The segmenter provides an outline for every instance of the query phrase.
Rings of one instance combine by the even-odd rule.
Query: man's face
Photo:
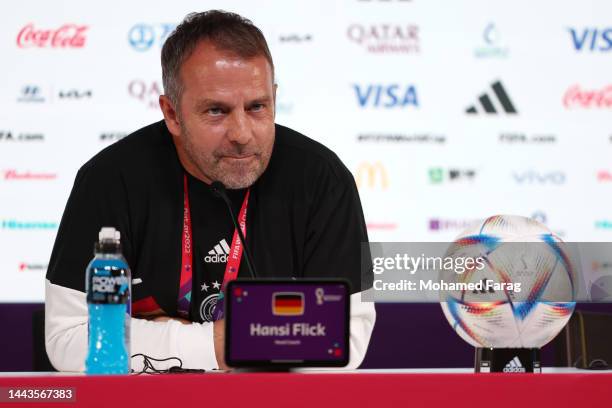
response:
[[[243,59],[225,51],[218,50],[209,42],[201,42],[183,63],[179,73],[183,90],[176,116],[181,131],[173,136],[183,162],[187,161],[194,175],[208,182],[221,181],[227,188],[234,189],[244,188],[253,184],[265,170],[269,162],[275,138],[274,116],[275,89],[271,68],[265,57],[259,56],[248,59]]]

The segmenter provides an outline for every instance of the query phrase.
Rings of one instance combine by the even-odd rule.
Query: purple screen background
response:
[[[240,288],[248,294],[240,296],[228,296],[231,303],[231,344],[230,355],[233,360],[249,361],[272,360],[333,360],[343,360],[347,348],[345,342],[346,310],[346,287],[338,284],[286,284],[264,285],[241,283],[233,286],[234,289]],[[320,323],[325,327],[325,336],[253,336],[250,332],[250,323],[258,323],[264,326],[279,326],[289,323],[290,327],[295,323],[307,323],[313,325]],[[304,313],[300,316],[275,316],[272,311],[272,301],[274,293],[281,292],[304,293]],[[340,296],[340,301],[324,301],[318,305],[315,290],[323,287],[325,296]],[[300,345],[277,345],[274,340],[300,340]],[[335,357],[330,352],[335,346],[342,351],[342,355]]]
[[[471,367],[474,363],[474,349],[462,340],[453,331],[444,317],[439,304],[376,304],[377,313],[376,322],[367,353],[361,367],[366,368],[438,368]],[[33,338],[32,321],[33,312],[45,309],[43,303],[0,303],[0,323],[2,327],[0,338],[0,371],[33,371],[33,345],[35,341],[44,343],[43,339]],[[612,313],[612,304],[579,304],[577,310]],[[552,366],[555,350],[553,341],[542,349],[543,366]]]

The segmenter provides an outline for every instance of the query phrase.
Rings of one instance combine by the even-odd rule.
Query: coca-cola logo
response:
[[[563,98],[563,103],[566,108],[572,108],[576,107],[581,108],[612,108],[612,85],[609,85],[602,89],[598,90],[582,90],[579,85],[572,85],[566,92]]]
[[[30,23],[21,29],[17,36],[16,43],[19,48],[84,48],[86,40],[85,33],[89,26],[85,25],[69,24],[65,24],[56,29],[39,29],[35,28],[34,24]]]

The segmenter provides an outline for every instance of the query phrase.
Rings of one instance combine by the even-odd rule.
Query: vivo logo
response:
[[[391,108],[395,107],[402,108],[411,105],[417,107],[419,106],[415,85],[407,85],[405,86],[396,84],[388,85],[371,85],[363,86],[355,84],[353,86],[358,102],[361,107],[374,107]]]
[[[539,172],[530,170],[525,172],[515,172],[513,175],[514,180],[519,184],[550,184],[559,185],[565,183],[566,179],[565,173],[559,171],[543,172]]]
[[[588,50],[591,51],[608,51],[612,50],[612,28],[605,28],[601,29],[597,28],[587,28],[579,30],[570,27],[569,31],[573,42],[574,48],[578,51]]]

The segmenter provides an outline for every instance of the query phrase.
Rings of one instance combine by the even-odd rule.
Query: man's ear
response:
[[[273,96],[274,114],[274,118],[276,114],[276,96],[278,85],[275,83],[273,86]]]
[[[178,118],[177,112],[171,101],[169,97],[165,95],[160,95],[159,100],[159,104],[164,116],[165,122],[168,129],[173,136],[181,136],[181,127]]]

